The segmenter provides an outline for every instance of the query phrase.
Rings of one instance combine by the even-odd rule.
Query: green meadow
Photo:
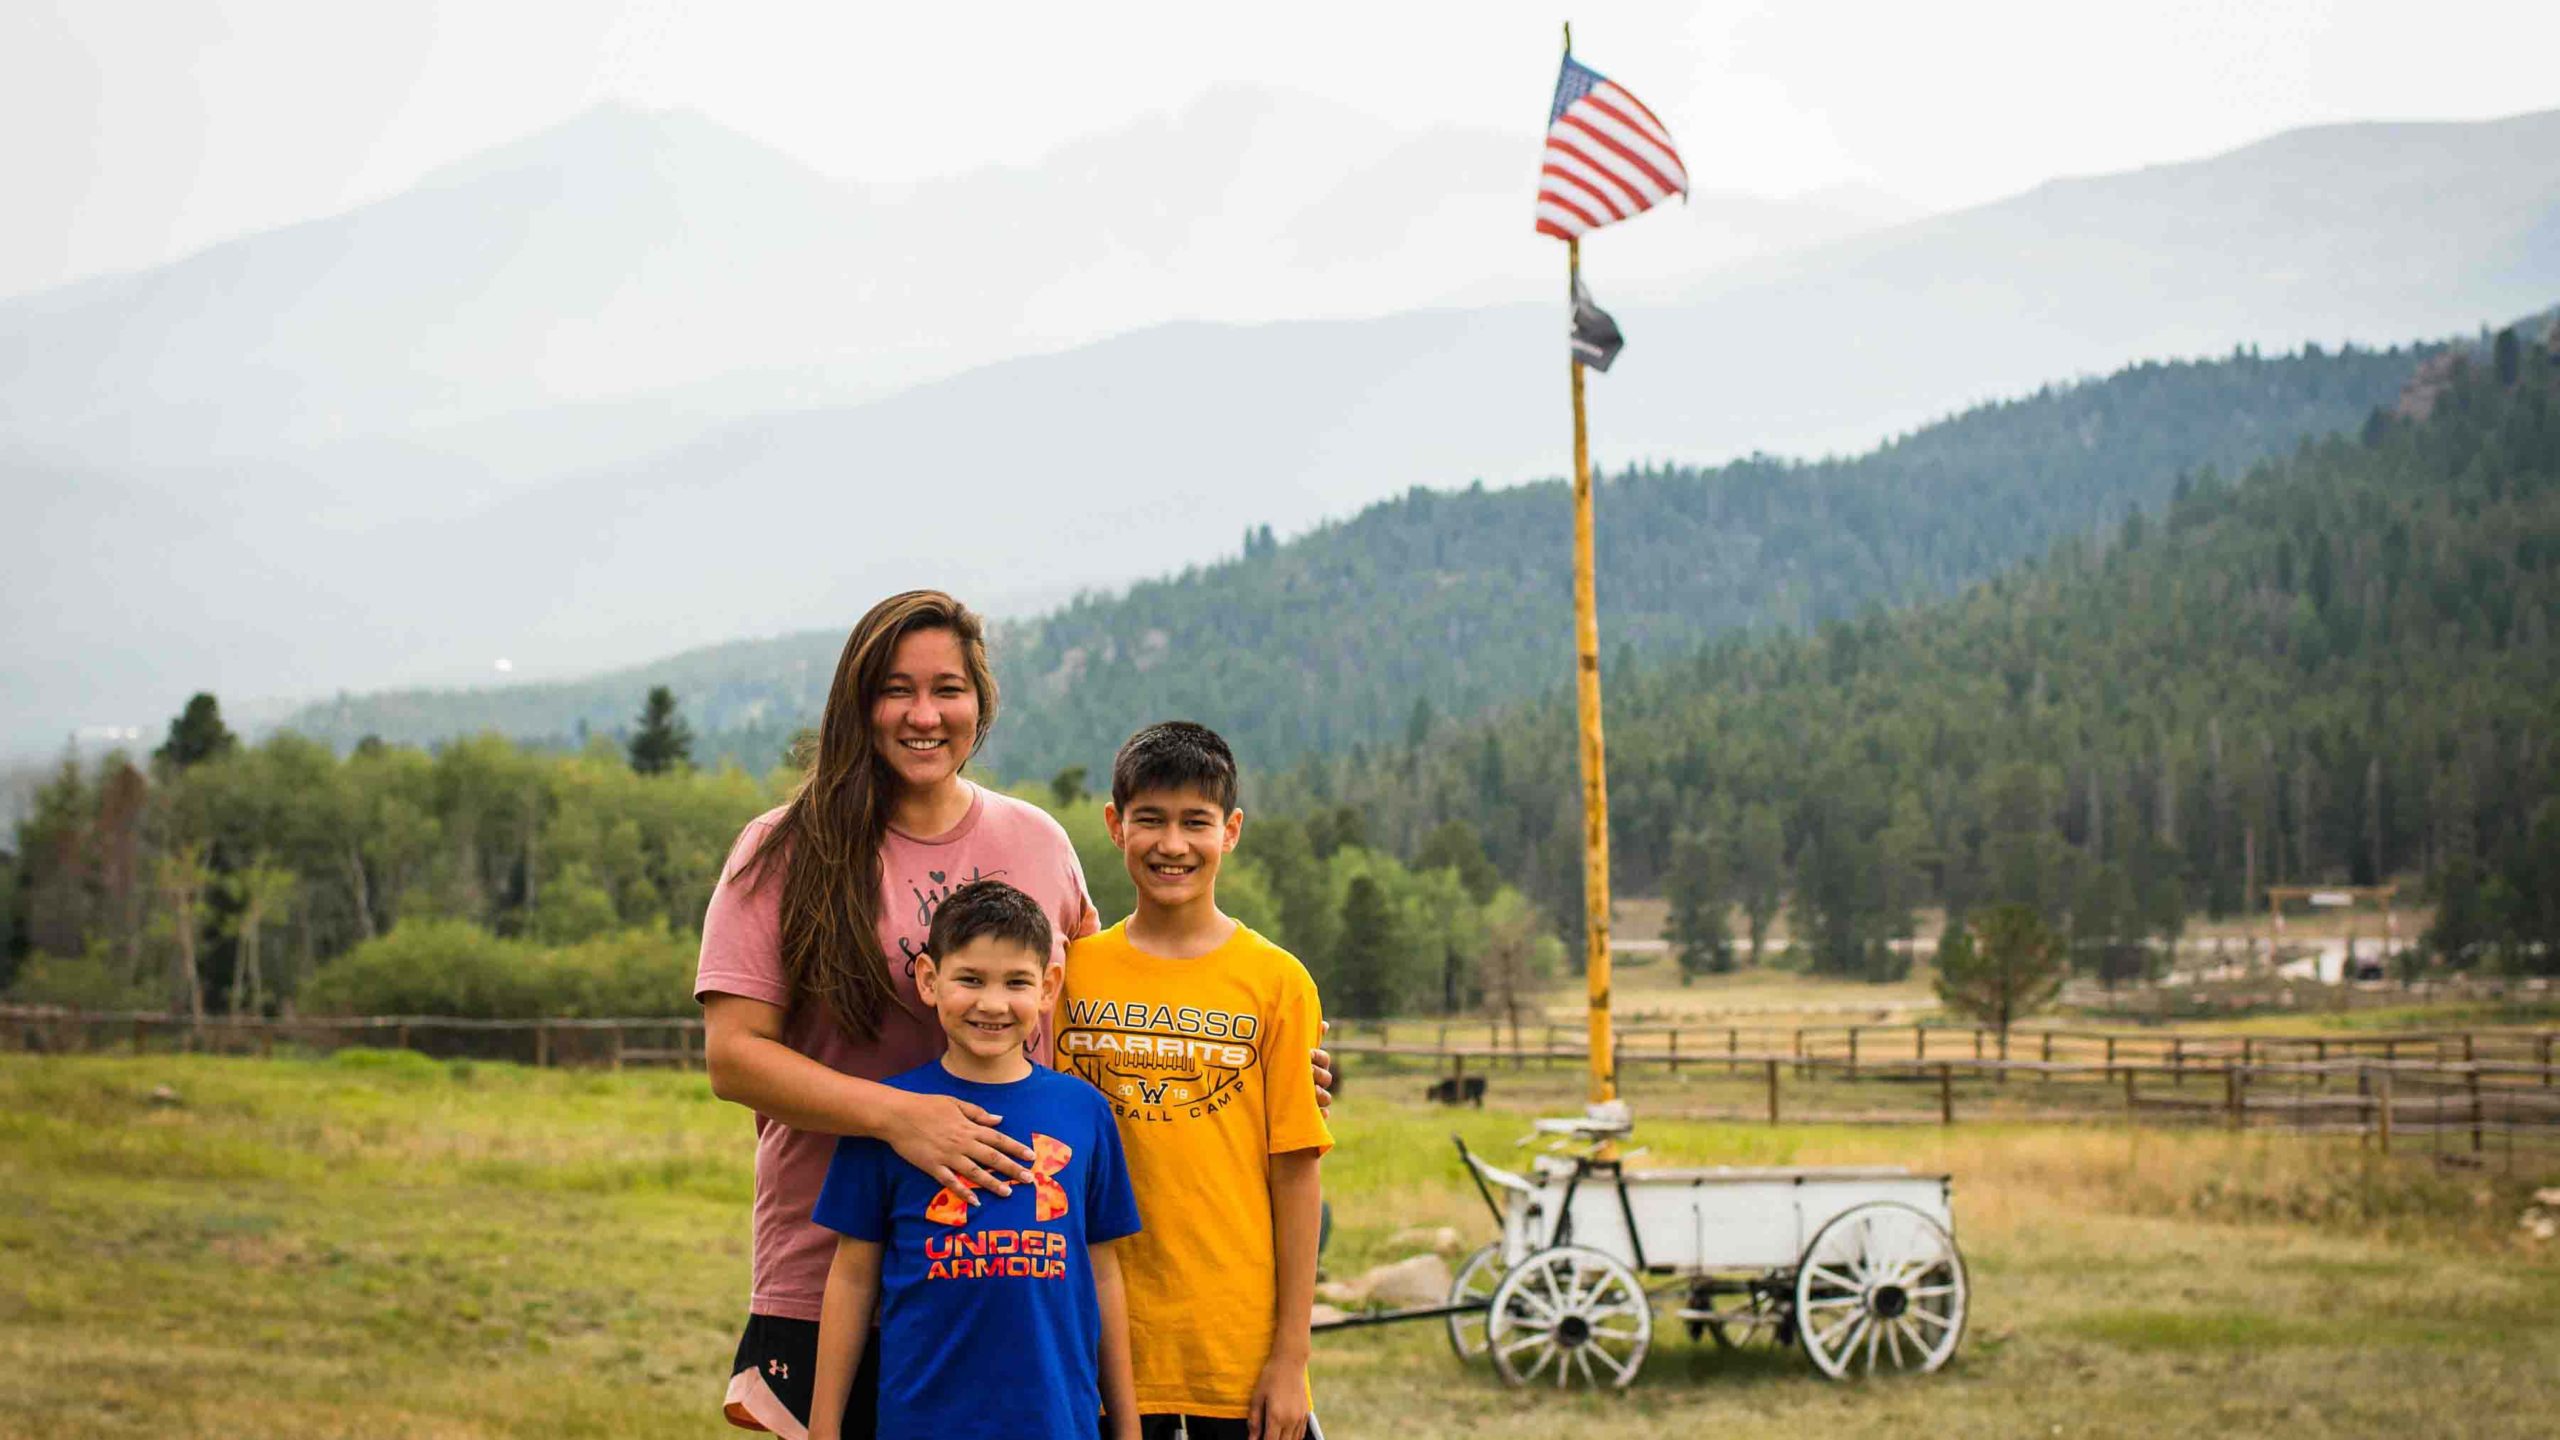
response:
[[[542,1071],[357,1050],[326,1059],[0,1056],[0,1436],[710,1436],[746,1289],[750,1125],[693,1074]],[[1743,1163],[1899,1162],[1956,1176],[1958,1231],[1977,1292],[1968,1340],[1945,1373],[1892,1383],[1828,1383],[1794,1352],[1732,1355],[1689,1343],[1667,1322],[1634,1389],[1602,1396],[1505,1391],[1483,1364],[1458,1365],[1435,1324],[1329,1334],[1316,1348],[1319,1407],[1333,1435],[1674,1437],[1719,1431],[1820,1437],[1914,1427],[1961,1435],[2545,1434],[2560,1402],[2560,1256],[2516,1226],[2533,1188],[2560,1175],[2439,1170],[2423,1160],[2382,1160],[2345,1141],[1997,1119],[1950,1129],[1651,1120],[1639,1096],[1640,1140],[1656,1160]],[[1491,1228],[1445,1137],[1507,1154],[1529,1111],[1435,1111],[1384,1078],[1346,1089],[1327,1175],[1337,1221],[1326,1268],[1339,1277],[1400,1254],[1389,1237],[1410,1225],[1457,1224],[1473,1241]]]

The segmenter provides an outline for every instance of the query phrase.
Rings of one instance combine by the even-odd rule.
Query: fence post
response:
[[[1798,1027],[1793,1033],[1792,1046],[1795,1064],[1799,1074],[1803,1074],[1803,1065],[1805,1053],[1805,1037],[1802,1027]]]
[[[1676,1075],[1680,1064],[1679,1047],[1679,1029],[1675,1026],[1669,1031],[1669,1070]]]
[[[617,1024],[610,1031],[610,1068],[617,1073],[623,1069],[624,1036],[622,1027]]]
[[[1912,1026],[1915,1043],[1915,1061],[1925,1062],[1927,1058],[1926,1047],[1926,1029],[1921,1025],[1916,1023]]]
[[[2224,1070],[2226,1096],[2227,1122],[2230,1128],[2237,1130],[2243,1128],[2244,1120],[2241,1084],[2242,1071],[2237,1066],[2226,1064]]]
[[[2129,1065],[2122,1073],[2126,1112],[2129,1118],[2133,1116],[2136,1108],[2138,1069]]]
[[[134,1053],[138,1055],[144,1052],[146,1045],[146,1021],[137,1015],[132,1024],[131,1047]]]
[[[2538,1036],[2538,1064],[2541,1068],[2540,1083],[2545,1086],[2551,1086],[2554,1082],[2552,1071],[2554,1043],[2553,1033],[2546,1032]]]
[[[537,1024],[535,1038],[535,1068],[547,1068],[550,1063],[550,1026],[546,1023]]]
[[[1973,1028],[1973,1044],[1974,1058],[1978,1061],[1984,1058],[1984,1031],[1978,1026]]]
[[[2173,1077],[2173,1085],[2183,1086],[2184,1054],[2184,1040],[2182,1036],[2173,1036],[2171,1040],[2170,1059]]]
[[[404,1051],[411,1048],[411,1031],[409,1023],[404,1020],[398,1025],[396,1035],[396,1044],[397,1048]]]
[[[1939,1093],[1942,1126],[1951,1126],[1954,1122],[1951,1075],[1951,1066],[1942,1060],[1938,1065]]]
[[[1847,1028],[1847,1078],[1853,1081],[1857,1078],[1857,1073],[1860,1027],[1852,1025]]]
[[[2471,1149],[2476,1154],[2483,1149],[2483,1101],[2479,1072],[2474,1067],[2466,1074],[2466,1085],[2469,1104]],[[2466,1049],[2469,1049],[2470,1035],[2465,1033]]]
[[[2053,1058],[2053,1032],[2046,1030],[2041,1037],[2041,1051],[2040,1058],[2043,1063],[2050,1064]]]
[[[2379,1073],[2376,1086],[2378,1098],[2377,1117],[2378,1147],[2381,1154],[2388,1155],[2391,1149],[2394,1116],[2393,1097],[2393,1072],[2387,1068]]]
[[[1738,1073],[1738,1026],[1728,1028],[1728,1075]]]
[[[1766,1063],[1767,1108],[1769,1124],[1779,1124],[1780,1099],[1779,1061],[1772,1057]]]

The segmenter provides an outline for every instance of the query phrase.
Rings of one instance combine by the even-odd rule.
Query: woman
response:
[[[789,803],[750,822],[732,850],[706,913],[695,991],[706,1017],[708,1069],[715,1094],[754,1110],[758,1135],[751,1308],[723,1405],[732,1424],[804,1437],[821,1301],[834,1238],[809,1218],[839,1135],[873,1135],[945,1186],[960,1182],[1004,1195],[1030,1177],[1030,1151],[989,1127],[996,1117],[953,1097],[910,1094],[876,1083],[938,1057],[944,1036],[916,995],[911,967],[940,899],[970,879],[998,877],[1033,897],[1053,922],[1055,962],[1063,962],[1067,941],[1099,928],[1079,863],[1062,828],[1038,807],[977,787],[960,773],[994,722],[998,702],[979,617],[945,593],[919,589],[882,600],[855,625],[836,668],[809,773]],[[870,1433],[877,1346],[869,1347],[848,1412],[846,1438]],[[1034,1037],[1035,1059],[1049,1062],[1047,1027]],[[1329,1059],[1317,1052],[1318,1088],[1330,1088]]]

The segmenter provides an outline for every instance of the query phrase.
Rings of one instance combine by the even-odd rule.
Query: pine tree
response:
[[[691,731],[677,713],[677,702],[670,688],[661,686],[650,689],[639,722],[639,728],[629,744],[630,766],[635,772],[646,775],[663,774],[690,763]]]
[[[154,754],[154,758],[178,770],[183,770],[237,749],[238,738],[223,722],[216,697],[209,693],[199,692],[191,697],[181,714],[171,721],[166,741]]]
[[[1994,1028],[2000,1036],[2001,1055],[2006,1056],[2008,1031],[2016,1021],[2048,1004],[2059,994],[2069,964],[2065,947],[2029,906],[2014,902],[2001,904],[1976,917],[1967,929],[1943,938],[1937,954],[1937,992],[1943,1004]]]
[[[1670,903],[1669,934],[1684,986],[1698,974],[1730,972],[1734,967],[1734,947],[1727,918],[1728,884],[1721,847],[1711,836],[1685,831],[1675,839],[1664,887]]]
[[[1375,880],[1363,874],[1351,880],[1343,906],[1338,970],[1346,982],[1346,1012],[1352,1016],[1375,1017],[1385,1013],[1389,1001],[1388,950],[1392,920],[1382,891]]]

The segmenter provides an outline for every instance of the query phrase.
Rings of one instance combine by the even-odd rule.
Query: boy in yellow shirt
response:
[[[1322,1025],[1316,985],[1298,960],[1218,909],[1213,888],[1220,864],[1240,838],[1236,761],[1225,741],[1202,725],[1171,721],[1138,731],[1117,753],[1105,822],[1137,888],[1136,910],[1126,921],[1071,945],[1058,1030],[1057,1063],[1092,1082],[1112,1105],[1148,1228],[1122,1243],[1130,1341],[1143,1440],[1323,1440],[1311,1411],[1307,1372],[1321,1194],[1318,1162],[1333,1142],[1316,1097],[1310,1054]]]

